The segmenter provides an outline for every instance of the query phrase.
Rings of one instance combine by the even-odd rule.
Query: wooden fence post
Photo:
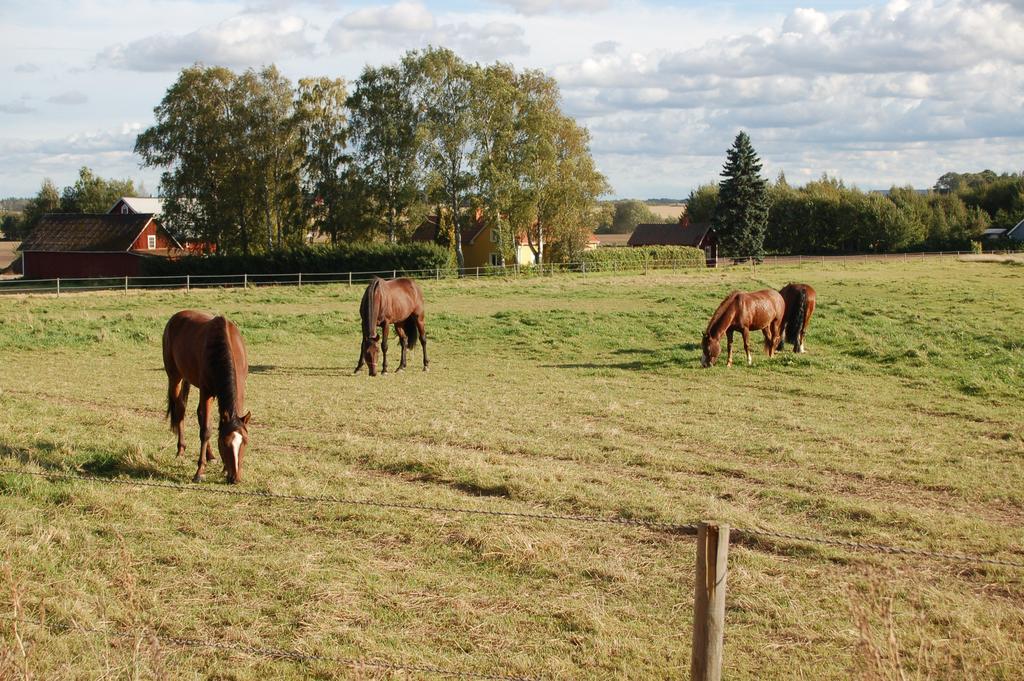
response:
[[[56,294],[58,298],[60,295],[60,279],[59,276],[56,280]]]
[[[243,289],[247,289],[248,280],[248,276],[246,272],[243,276]]]
[[[301,288],[302,284],[302,274],[300,271],[298,274],[298,287]]]
[[[126,296],[128,293],[129,281],[129,277],[125,275],[124,284],[124,290]]]
[[[188,273],[186,276],[186,293],[190,293],[190,276]]]
[[[696,560],[695,594],[691,670],[691,681],[720,681],[722,669],[726,587],[729,538],[729,525],[703,522],[698,525]]]
[[[353,282],[352,281],[352,273],[351,270],[348,274],[348,284],[351,288]]]

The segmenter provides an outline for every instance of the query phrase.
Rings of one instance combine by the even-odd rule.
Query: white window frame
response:
[[[501,266],[500,257],[500,252],[491,252],[490,255],[490,266],[497,267]]]
[[[147,250],[151,250],[156,249],[157,245],[157,239],[155,234],[147,235]]]
[[[121,214],[129,214],[129,210],[130,210],[127,204],[122,204],[121,209]]]
[[[491,243],[497,243],[498,241],[498,233],[496,229],[492,227],[490,230],[490,239]]]

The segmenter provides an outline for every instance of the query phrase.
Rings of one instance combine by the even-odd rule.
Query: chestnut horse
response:
[[[193,310],[184,310],[173,315],[166,325],[163,336],[163,360],[168,379],[167,413],[178,438],[178,455],[183,456],[185,448],[183,423],[190,385],[196,386],[200,392],[198,411],[200,446],[198,465],[193,482],[203,481],[206,462],[213,459],[209,441],[208,417],[212,401],[216,397],[220,414],[217,442],[227,481],[238,484],[242,477],[242,462],[248,439],[249,411],[241,415],[244,408],[245,385],[248,369],[245,347],[237,327],[225,318]]]
[[[785,335],[785,342],[793,344],[794,352],[801,353],[805,352],[804,343],[805,334],[816,305],[816,292],[812,287],[806,284],[799,284],[791,283],[779,291],[785,302],[786,309],[783,324]],[[783,344],[780,340],[780,350]]]
[[[424,319],[424,300],[419,286],[411,279],[403,278],[387,281],[375,276],[365,291],[360,304],[360,311],[362,326],[362,340],[358,363],[353,373],[359,373],[365,362],[370,376],[376,376],[378,352],[383,355],[381,374],[387,373],[387,356],[389,325],[393,324],[401,346],[401,358],[398,372],[406,367],[407,351],[415,344],[418,336],[423,352],[423,370],[427,371],[429,362],[427,355]],[[382,332],[377,333],[378,326]]]
[[[765,338],[764,345],[767,356],[772,357],[781,337],[782,322],[785,312],[785,304],[781,295],[775,290],[767,289],[750,293],[735,291],[730,293],[714,312],[702,337],[702,366],[709,367],[714,365],[720,354],[720,340],[723,334],[728,336],[728,366],[732,366],[732,352],[733,334],[737,329],[742,333],[744,349],[747,356],[748,364],[752,364],[753,360],[749,346],[749,330],[762,330]]]

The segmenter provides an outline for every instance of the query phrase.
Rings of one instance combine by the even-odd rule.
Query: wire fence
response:
[[[25,475],[56,481],[68,481],[145,488],[160,488],[191,493],[314,505],[334,504],[450,515],[466,515],[637,527],[697,537],[697,552],[691,678],[717,680],[721,675],[729,527],[703,523],[682,524],[623,517],[607,517],[455,507],[382,500],[288,494],[223,487],[211,487],[147,480],[102,477],[51,471],[36,471],[0,466],[0,475]],[[446,669],[436,666],[340,657],[269,646],[205,640],[161,634],[154,631],[131,631],[84,627],[24,618],[16,602],[14,614],[0,614],[0,620],[37,626],[60,634],[83,633],[137,641],[150,640],[169,646],[213,650],[306,664],[319,663],[340,667],[470,679],[491,679],[501,681],[526,681],[527,677]],[[732,528],[732,536],[759,539],[769,538],[811,543],[885,555],[902,555],[967,564],[979,564],[1024,569],[1024,562],[959,553],[942,552],[756,529]]]
[[[939,258],[954,258],[978,254],[966,251],[941,251],[937,252],[889,253],[842,255],[773,255],[721,258],[709,258],[698,263],[691,260],[677,259],[642,260],[614,262],[594,262],[548,263],[532,265],[482,266],[465,268],[393,269],[369,271],[296,273],[189,274],[179,275],[30,279],[21,278],[0,280],[0,294],[44,294],[97,291],[180,290],[219,288],[244,288],[270,286],[303,286],[323,284],[365,284],[375,277],[392,278],[407,276],[422,280],[542,277],[569,274],[582,275],[606,273],[646,273],[653,271],[701,270],[708,268],[723,268],[819,264],[826,267],[869,262],[900,263]],[[1021,251],[991,251],[983,255],[1016,255]]]
[[[46,471],[34,471],[0,466],[0,474],[22,475],[50,479],[135,487],[160,488],[192,493],[237,497],[247,497],[273,501],[285,501],[312,504],[328,504],[422,512],[451,515],[473,515],[577,523],[629,526],[643,528],[681,535],[697,536],[699,523],[676,523],[625,517],[607,517],[455,507],[366,499],[286,494],[226,487],[201,486],[159,481],[104,477]],[[1024,561],[1015,561],[961,553],[956,553],[852,541],[843,539],[797,534],[752,528],[734,527],[730,530],[737,535],[755,538],[770,538],[840,547],[865,552],[933,558],[953,562],[994,565],[1024,569]]]

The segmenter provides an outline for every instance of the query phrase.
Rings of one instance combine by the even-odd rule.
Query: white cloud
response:
[[[436,25],[434,17],[425,6],[417,2],[400,2],[393,5],[363,8],[350,13],[335,22],[326,33],[325,41],[336,51],[347,51],[361,46],[377,44],[385,44],[401,41],[403,45],[411,42],[420,43],[423,36],[427,35]]]
[[[350,13],[335,22],[326,33],[325,42],[337,52],[345,52],[368,46],[387,46],[400,45],[407,50],[432,44],[446,46],[468,59],[490,60],[528,54],[530,49],[525,40],[525,31],[521,25],[504,21],[492,21],[480,23],[461,22],[440,24],[425,6],[416,2],[400,2],[394,5],[367,7]]]
[[[123,178],[144,178],[148,185],[156,186],[156,175],[143,173],[138,168],[138,157],[133,154],[134,140],[143,127],[139,122],[127,122],[112,128],[87,131],[66,136],[41,139],[0,139],[0,156],[6,160],[0,167],[0,183],[10,186],[23,186],[22,194],[34,192],[42,178],[51,177],[59,187],[73,183],[81,166],[88,166],[101,176]],[[31,185],[25,187],[26,176],[32,178]]]
[[[14,66],[14,73],[22,73],[26,74],[39,72],[40,68],[37,64],[29,62],[20,63]]]
[[[466,58],[490,61],[511,56],[528,54],[530,49],[525,40],[525,30],[517,24],[502,22],[490,22],[480,26],[464,23],[440,26],[434,34],[432,42],[447,46]]]
[[[34,108],[28,104],[26,100],[22,99],[4,103],[0,103],[0,113],[7,114],[27,114],[35,112]]]
[[[112,46],[105,49],[96,57],[97,65],[137,71],[174,71],[196,62],[236,67],[259,66],[291,55],[312,55],[315,45],[307,35],[308,27],[304,19],[291,15],[246,15],[234,16],[212,27],[207,27],[182,35],[151,35],[131,43]]]
[[[88,96],[81,92],[77,91],[69,91],[48,97],[46,101],[50,103],[72,106],[84,104],[89,101]]]
[[[434,25],[434,17],[423,4],[416,2],[400,2],[393,5],[364,8],[350,13],[338,22],[340,26],[350,30],[365,31],[404,32],[429,31]]]
[[[533,15],[555,12],[575,13],[580,12],[591,12],[606,9],[609,5],[609,0],[494,0],[499,4],[507,6],[522,14]]]

